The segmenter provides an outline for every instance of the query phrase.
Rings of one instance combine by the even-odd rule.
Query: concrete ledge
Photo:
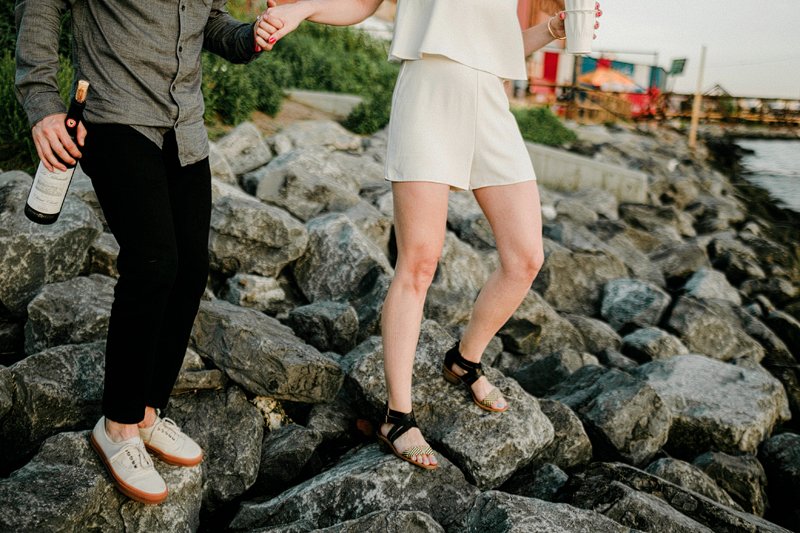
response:
[[[538,144],[526,143],[538,180],[542,185],[556,190],[571,191],[594,187],[611,192],[620,201],[642,203],[646,201],[648,184],[647,175],[644,173],[605,163],[595,161],[589,158]]]
[[[364,100],[359,96],[349,94],[299,90],[292,89],[287,92],[289,99],[315,109],[332,114],[338,118],[346,118],[355,107]]]

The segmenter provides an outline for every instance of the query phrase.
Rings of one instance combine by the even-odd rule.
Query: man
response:
[[[123,494],[145,503],[160,503],[169,491],[151,461],[148,450],[170,464],[189,466],[202,462],[204,452],[168,418],[161,418],[158,411],[166,406],[182,362],[208,274],[207,246],[211,201],[207,135],[203,121],[200,56],[203,48],[239,64],[255,59],[258,50],[272,48],[268,34],[255,24],[240,23],[227,13],[224,0],[143,0],[135,2],[114,2],[107,0],[17,0],[15,10],[18,35],[16,89],[28,117],[39,156],[49,170],[81,161],[82,169],[89,175],[110,228],[120,245],[118,264],[119,276],[112,308],[106,350],[103,415],[92,432],[91,441]],[[75,145],[66,133],[64,108],[56,85],[60,17],[68,8],[72,10],[72,45],[76,77],[92,84]]]

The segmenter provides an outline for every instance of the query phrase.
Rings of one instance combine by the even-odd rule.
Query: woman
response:
[[[437,468],[437,459],[415,424],[411,402],[412,370],[426,293],[435,273],[445,236],[449,188],[472,190],[495,235],[500,264],[479,294],[462,339],[445,354],[443,373],[448,382],[465,384],[478,407],[494,413],[509,409],[503,395],[483,377],[480,362],[485,347],[522,302],[543,262],[540,205],[534,170],[506,97],[502,79],[527,80],[524,58],[553,40],[564,38],[564,12],[521,33],[516,16],[517,0],[400,0],[390,58],[403,62],[394,93],[386,161],[386,179],[392,182],[395,230],[398,253],[394,277],[382,308],[382,329],[388,397],[387,414],[377,436],[400,458],[426,469]],[[382,0],[304,0],[270,9],[256,31],[271,47],[305,20],[334,25],[349,25],[363,20],[377,9]]]

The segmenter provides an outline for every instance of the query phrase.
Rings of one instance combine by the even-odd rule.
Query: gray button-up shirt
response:
[[[205,48],[233,62],[243,63],[255,58],[253,25],[239,22],[226,13],[224,0],[16,0],[15,14],[18,33],[16,56],[17,65],[16,86],[18,96],[32,126],[48,115],[65,112],[57,87],[59,20],[66,9],[72,8],[73,56],[77,78],[89,81],[91,85],[84,116],[89,123],[118,123],[132,126],[161,146],[164,131],[175,129],[181,165],[188,165],[208,156],[208,139],[203,120],[204,105],[201,89],[201,49]]]

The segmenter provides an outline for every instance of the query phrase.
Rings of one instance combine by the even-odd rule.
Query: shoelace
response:
[[[180,429],[178,425],[171,419],[167,417],[160,418],[161,422],[156,429],[157,429],[163,432],[166,436],[176,442],[180,434]]]
[[[128,444],[120,450],[119,454],[125,454],[129,460],[134,469],[139,469],[140,467],[149,468],[153,468],[153,463],[151,457],[146,451],[143,445],[139,444]]]

